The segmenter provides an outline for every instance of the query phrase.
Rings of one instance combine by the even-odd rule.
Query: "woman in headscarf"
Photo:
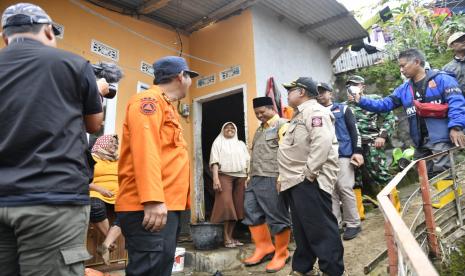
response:
[[[92,149],[92,156],[96,163],[94,169],[94,176],[93,183],[90,184],[90,196],[91,202],[90,221],[95,224],[98,230],[106,237],[103,243],[97,247],[97,253],[99,253],[106,264],[109,265],[110,251],[117,247],[114,243],[121,233],[117,217],[111,227],[107,215],[107,207],[114,208],[116,197],[118,190],[118,135],[103,135],[97,139]]]
[[[232,236],[236,222],[243,219],[244,213],[244,196],[245,184],[247,177],[249,162],[250,158],[247,147],[244,142],[238,140],[237,133],[237,128],[235,124],[231,122],[227,122],[222,127],[221,132],[215,140],[211,149],[210,162],[210,166],[213,176],[213,187],[215,191],[215,201],[212,212],[211,218],[211,222],[218,223],[224,223],[224,246],[228,248],[233,248],[243,244],[233,238]]]

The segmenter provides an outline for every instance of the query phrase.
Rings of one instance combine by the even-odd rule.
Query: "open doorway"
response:
[[[246,143],[247,138],[246,113],[246,95],[245,86],[241,86],[215,93],[199,98],[194,99],[194,134],[195,182],[195,211],[194,218],[198,220],[204,219],[208,222],[214,202],[214,194],[212,184],[212,175],[209,168],[209,162],[211,147],[213,142],[220,132],[224,123],[230,121],[236,124],[238,128],[238,138]]]
[[[214,202],[214,194],[212,176],[209,167],[209,162],[211,147],[214,141],[219,134],[224,123],[229,122],[233,122],[238,127],[238,138],[245,142],[244,119],[244,112],[243,95],[241,91],[240,92],[217,99],[203,103],[202,110],[202,125],[201,129],[202,149],[202,160],[204,167],[203,171],[204,189],[205,215],[207,220],[209,221]]]

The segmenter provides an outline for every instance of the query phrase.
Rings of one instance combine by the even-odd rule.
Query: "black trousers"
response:
[[[143,228],[142,223],[144,215],[143,211],[135,212],[118,212],[118,216],[128,252],[128,264],[125,272],[127,276],[167,276],[171,275],[175,254],[177,237],[179,233],[180,225],[180,211],[169,211],[165,227],[160,232],[149,232]]]
[[[287,203],[290,206],[296,247],[292,260],[292,270],[305,274],[313,269],[313,265],[318,257],[319,269],[330,276],[340,276],[344,273],[343,253],[344,249],[339,234],[337,220],[332,212],[332,202],[330,194],[320,189],[317,181],[311,182],[306,179],[303,182],[283,192]]]

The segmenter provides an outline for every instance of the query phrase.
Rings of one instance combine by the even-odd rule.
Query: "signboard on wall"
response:
[[[92,39],[91,44],[91,50],[92,52],[107,58],[117,61],[119,60],[119,51],[116,49],[101,42],[94,39]]]
[[[220,72],[219,75],[220,81],[222,81],[233,78],[234,77],[239,76],[241,73],[241,69],[239,65],[235,66],[234,66],[226,70]]]
[[[212,74],[212,75],[201,77],[197,79],[197,88],[200,88],[214,84],[216,80],[215,75],[216,74]]]
[[[154,70],[152,64],[149,63],[141,60],[140,71],[152,77],[154,77]]]

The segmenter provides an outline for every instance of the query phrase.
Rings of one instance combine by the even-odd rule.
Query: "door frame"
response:
[[[243,97],[245,138],[247,144],[248,139],[247,112],[247,84],[242,84],[237,86],[236,86],[202,96],[193,99],[193,144],[194,166],[193,170],[194,176],[194,194],[193,211],[191,215],[192,222],[197,222],[199,218],[205,218],[204,193],[203,166],[202,139],[202,104],[208,102],[228,96],[240,93],[242,93]]]

